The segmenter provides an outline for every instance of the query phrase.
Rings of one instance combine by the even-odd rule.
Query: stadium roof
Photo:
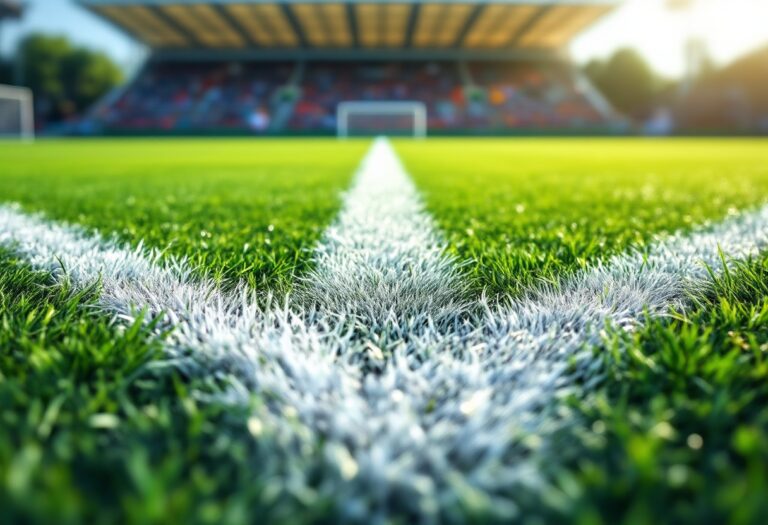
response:
[[[573,37],[615,7],[619,0],[347,0],[79,0],[80,4],[110,21],[140,41],[155,49],[206,49],[210,50],[277,49],[322,49],[361,50],[384,49],[442,50],[455,49],[482,50],[518,49],[558,50],[565,46]]]
[[[22,14],[23,10],[21,3],[16,0],[0,0],[0,20],[7,18],[20,18]]]

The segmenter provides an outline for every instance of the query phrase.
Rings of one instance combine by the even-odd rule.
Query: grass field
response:
[[[273,402],[269,395],[254,396],[247,405],[226,403],[216,396],[223,384],[203,374],[189,374],[169,364],[153,320],[121,321],[99,303],[100,283],[82,289],[35,268],[0,236],[0,375],[0,507],[8,522],[107,523],[170,523],[336,522],[341,513],[351,522],[368,522],[335,498],[336,474],[324,436],[310,437],[300,454],[282,455],[285,436],[254,423],[253,412]],[[449,480],[455,500],[429,499],[430,472],[422,472],[423,497],[414,505],[397,500],[363,509],[385,522],[404,523],[418,517],[426,522],[612,523],[765,523],[768,511],[768,253],[740,261],[687,296],[685,310],[645,319],[629,333],[609,326],[589,352],[596,374],[559,393],[550,410],[567,423],[548,431],[547,457],[534,456],[539,482],[492,495],[454,469]],[[543,282],[555,283],[633,248],[644,250],[665,234],[694,231],[768,202],[768,142],[757,140],[557,140],[445,139],[393,142],[396,149],[469,288],[466,301],[488,296],[494,304],[516,300]],[[0,144],[0,202],[20,204],[23,212],[43,212],[48,219],[76,224],[119,242],[161,250],[163,260],[185,259],[199,279],[211,279],[225,291],[243,284],[263,298],[272,294],[283,300],[313,268],[313,252],[344,203],[343,195],[369,145],[369,141],[284,140],[125,140]],[[376,492],[343,454],[336,457],[345,490],[363,491],[356,504]],[[520,443],[534,451],[535,432]],[[512,439],[511,435],[493,435],[489,444]]]
[[[721,218],[734,211],[764,203],[768,194],[767,154],[765,141],[691,140],[521,140],[468,139],[399,143],[397,148],[459,260],[471,260],[470,273],[477,281],[477,286],[491,294],[518,293],[537,279],[550,279],[625,250],[629,245],[642,246],[659,233],[672,232]]]
[[[365,142],[352,142],[329,148],[326,141],[304,141],[299,147],[292,141],[255,142],[244,140],[162,140],[110,141],[43,142],[28,148],[0,144],[5,167],[0,183],[2,200],[20,202],[26,209],[46,212],[50,217],[92,227],[135,244],[140,241],[175,256],[188,258],[190,263],[218,279],[244,280],[256,288],[279,292],[288,289],[296,273],[306,269],[306,257],[340,206],[339,195],[347,186],[367,146]]]

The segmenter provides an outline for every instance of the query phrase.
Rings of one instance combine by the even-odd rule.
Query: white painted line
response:
[[[433,382],[427,391],[434,392],[437,385],[461,385],[447,395],[432,402],[433,413],[441,413],[440,437],[426,439],[433,447],[442,439],[441,449],[453,451],[472,465],[471,479],[488,494],[510,493],[510,479],[536,484],[534,464],[522,459],[530,455],[529,446],[542,447],[542,440],[564,421],[553,413],[559,406],[553,402],[559,393],[572,387],[576,379],[584,381],[597,376],[600,363],[592,357],[591,349],[601,343],[604,329],[611,327],[631,331],[639,327],[647,314],[652,317],[667,316],[671,308],[685,310],[688,293],[710,285],[710,271],[717,275],[723,272],[723,253],[728,255],[727,264],[754,256],[768,248],[768,206],[687,235],[680,234],[660,240],[645,253],[633,251],[613,258],[554,286],[531,291],[526,298],[487,312],[483,319],[473,320],[474,331],[461,335],[462,340],[452,345],[450,335],[447,344],[439,334],[433,343],[454,350],[442,362],[441,380]],[[501,439],[497,436],[532,436],[536,439]],[[445,422],[455,422],[455,426],[447,427]]]
[[[768,208],[732,219],[706,231],[667,238],[643,254],[631,252],[562,282],[559,287],[535,289],[524,299],[477,316],[466,313],[484,309],[450,308],[459,303],[463,289],[451,259],[443,255],[443,245],[405,172],[387,142],[377,141],[364,163],[338,222],[329,232],[318,250],[317,271],[310,277],[309,293],[333,325],[351,317],[364,322],[357,341],[340,352],[340,360],[354,366],[362,344],[368,362],[372,347],[383,365],[375,367],[376,375],[360,371],[370,412],[349,443],[362,443],[351,454],[373,486],[393,485],[416,492],[413,482],[422,472],[431,472],[432,501],[448,502],[453,494],[446,479],[451,472],[462,472],[468,485],[489,495],[509,493],[513,481],[536,483],[535,463],[522,460],[558,422],[551,412],[554,398],[577,379],[593,375],[598,364],[584,348],[600,344],[602,331],[609,326],[630,330],[639,325],[646,313],[655,317],[685,306],[686,293],[709,282],[708,264],[716,274],[723,268],[719,248],[741,260],[767,247]],[[399,325],[426,311],[427,319],[401,332]],[[429,291],[443,283],[447,292],[430,304]],[[376,451],[398,465],[394,468],[373,459]],[[402,274],[402,268],[419,268],[419,272]],[[440,311],[439,323],[430,321]],[[388,283],[379,276],[393,275]],[[497,500],[497,510],[505,507]],[[537,439],[520,439],[532,435]]]
[[[446,244],[438,234],[432,219],[425,211],[417,191],[387,140],[379,137],[373,144],[358,170],[352,189],[346,194],[342,211],[334,224],[329,227],[314,254],[314,269],[302,279],[299,297],[304,304],[317,308],[326,316],[336,320],[347,319],[361,330],[402,337],[428,325],[439,326],[447,319],[453,320],[467,309],[461,298],[466,295],[466,285],[454,259],[445,254]]]
[[[321,453],[326,473],[316,491],[336,502],[345,517],[374,520],[395,513],[435,520],[447,509],[478,503],[501,515],[512,511],[516,483],[536,483],[536,464],[526,452],[559,424],[551,412],[553,397],[575,377],[565,369],[575,359],[577,375],[590,376],[593,364],[580,350],[599,341],[600,330],[610,323],[630,330],[639,325],[645,313],[664,315],[669,307],[685,305],[685,291],[709,282],[702,261],[721,271],[720,249],[737,259],[756,254],[768,245],[768,208],[731,219],[704,231],[662,240],[644,256],[630,252],[565,281],[557,288],[536,291],[509,306],[470,315],[459,304],[462,286],[413,190],[388,145],[376,142],[339,219],[318,250],[314,279],[329,282],[308,282],[302,299],[315,305],[310,309],[260,310],[247,290],[225,295],[203,280],[195,280],[182,262],[161,262],[143,250],[131,250],[65,225],[57,225],[10,207],[0,207],[0,244],[9,245],[32,264],[82,288],[102,278],[101,306],[130,322],[138,309],[146,309],[150,318],[164,312],[166,322],[158,328],[176,327],[166,344],[169,356],[190,368],[238,380],[225,395],[239,403],[256,394],[267,400],[251,420],[252,433],[272,432],[279,456],[303,465]],[[310,473],[286,467],[296,491],[309,482]],[[373,372],[355,356],[383,353]],[[449,292],[429,295],[441,283]]]
[[[242,288],[232,293],[221,293],[212,282],[195,278],[185,262],[171,259],[160,261],[157,253],[140,247],[135,249],[87,233],[79,227],[53,223],[39,216],[24,214],[18,206],[0,206],[0,245],[8,246],[35,268],[50,272],[59,281],[67,280],[78,289],[100,283],[101,289],[99,305],[126,322],[133,322],[142,312],[147,320],[161,319],[156,331],[159,335],[172,327],[173,331],[165,342],[168,355],[183,365],[203,369],[210,374],[232,376],[245,385],[255,389],[274,381],[284,381],[284,374],[300,373],[307,355],[311,354],[313,371],[321,368],[323,351],[333,352],[343,339],[330,343],[314,328],[309,328],[285,308],[266,313],[257,306],[253,291]],[[332,364],[333,358],[329,354],[327,361]],[[343,373],[334,369],[331,375]]]

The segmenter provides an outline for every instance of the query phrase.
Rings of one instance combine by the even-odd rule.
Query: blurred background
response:
[[[339,133],[339,103],[351,101],[417,102],[425,108],[429,134],[768,134],[768,0],[455,0],[399,1],[225,0],[0,0],[0,84],[28,89],[0,89],[0,134],[11,135],[24,128],[25,102],[32,99],[36,134],[108,135],[205,134],[323,135]],[[413,115],[364,110],[345,124],[362,133],[411,131]]]

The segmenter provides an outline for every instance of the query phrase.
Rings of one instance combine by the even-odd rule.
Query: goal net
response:
[[[425,104],[421,102],[354,101],[356,102],[341,102],[337,108],[337,129],[339,137],[382,135],[401,135],[419,137],[425,137],[427,132],[427,112]]]
[[[14,138],[26,140],[32,140],[34,137],[33,95],[30,89],[10,86],[0,85],[0,138]]]

